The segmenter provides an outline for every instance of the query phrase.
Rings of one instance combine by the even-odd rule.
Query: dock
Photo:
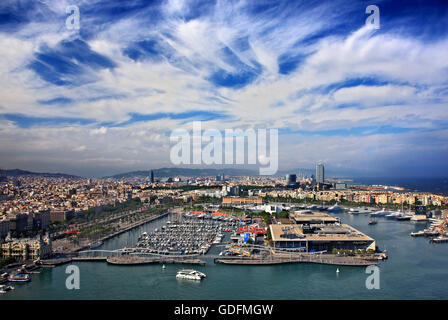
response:
[[[184,258],[180,259],[176,258],[153,257],[149,258],[143,258],[135,256],[115,256],[113,257],[109,257],[106,259],[107,263],[115,265],[137,265],[154,264],[158,263],[169,264],[192,264],[203,265],[206,263],[199,259]]]
[[[324,255],[299,255],[292,257],[288,258],[284,257],[272,257],[263,259],[249,258],[240,258],[242,257],[234,258],[232,257],[215,259],[215,263],[219,263],[231,265],[273,265],[278,264],[301,263],[306,263],[325,264],[330,265],[353,266],[363,266],[376,265],[379,263],[376,261],[372,261],[351,257],[326,256]]]
[[[41,260],[41,267],[54,267],[68,263],[70,263],[72,259],[70,258],[60,258],[58,259],[51,259]]]
[[[90,257],[81,257],[77,256],[79,257],[73,257],[72,256],[71,261],[77,261],[94,262],[102,262],[107,261],[107,257],[98,256]]]

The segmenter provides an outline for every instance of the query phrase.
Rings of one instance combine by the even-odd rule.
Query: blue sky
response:
[[[196,1],[16,0],[5,0],[0,6],[0,167],[59,172],[98,176],[126,171],[170,166],[168,133],[177,128],[191,129],[191,121],[203,120],[203,127],[222,130],[230,128],[278,128],[280,134],[279,157],[280,169],[304,167],[313,168],[316,162],[325,162],[329,172],[379,176],[448,175],[448,105],[448,3],[444,1],[264,1]],[[365,27],[366,7],[373,4],[380,8],[380,30]],[[70,30],[66,27],[67,9],[71,5],[78,6],[80,13],[80,30]]]

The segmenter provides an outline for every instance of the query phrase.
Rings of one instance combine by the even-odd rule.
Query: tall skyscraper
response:
[[[151,170],[150,175],[150,182],[153,183],[154,183],[154,174],[153,170]]]
[[[322,164],[317,164],[316,167],[316,183],[324,183],[324,165]]]
[[[286,177],[286,184],[289,185],[295,185],[297,180],[297,178],[296,174],[287,174]]]

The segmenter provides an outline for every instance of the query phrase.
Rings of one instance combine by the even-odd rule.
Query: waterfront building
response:
[[[223,197],[222,200],[222,205],[226,206],[237,205],[247,204],[256,205],[260,205],[264,202],[263,201],[261,197],[246,197],[248,198],[242,197]]]
[[[322,164],[317,164],[316,167],[316,183],[318,183],[323,184],[325,179],[324,176],[324,165]]]
[[[36,230],[45,229],[50,225],[51,221],[51,217],[49,209],[44,211],[42,211],[36,212],[32,214],[33,222],[33,227],[32,225],[33,230]]]
[[[1,257],[4,258],[13,257],[17,260],[21,260],[22,261],[31,259],[33,260],[46,258],[50,256],[52,252],[52,245],[51,240],[48,234],[43,235],[45,236],[40,235],[34,238],[30,238],[18,239],[12,238],[9,233],[4,242],[1,245]]]
[[[297,210],[299,211],[295,211],[289,215],[291,220],[295,222],[297,224],[334,224],[339,222],[339,219],[332,216],[326,213],[320,212],[314,212],[310,210]]]
[[[343,249],[347,250],[364,249],[370,249],[375,250],[376,246],[375,240],[352,227],[345,224],[311,224],[295,224],[291,225],[275,224],[271,224],[269,227],[274,246],[280,248],[300,248],[307,252],[324,251],[330,252],[334,249]]]
[[[23,232],[28,230],[29,223],[29,217],[27,214],[23,213],[13,213],[8,216],[10,223],[10,230],[18,232],[18,233]],[[31,223],[32,225],[32,221],[31,219]]]
[[[55,210],[57,209],[50,211],[50,218],[51,222],[60,221],[71,220],[74,216],[74,211],[72,210]]]

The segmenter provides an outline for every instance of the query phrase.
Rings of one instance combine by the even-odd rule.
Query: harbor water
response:
[[[375,239],[379,248],[387,250],[390,259],[379,263],[380,275],[380,289],[366,289],[366,280],[369,275],[364,267],[353,267],[310,264],[296,264],[253,266],[246,266],[214,264],[212,259],[208,259],[205,266],[195,266],[167,264],[164,270],[161,265],[123,266],[108,265],[104,262],[77,262],[80,272],[80,290],[68,290],[65,284],[68,276],[65,272],[67,265],[41,269],[41,274],[32,274],[32,283],[14,283],[15,290],[0,296],[0,300],[19,299],[162,299],[197,299],[201,300],[216,299],[279,299],[292,300],[315,299],[446,299],[448,295],[448,284],[446,280],[448,273],[448,244],[430,244],[428,238],[413,238],[408,234],[424,229],[427,225],[408,221],[396,221],[378,217],[378,224],[368,225],[369,215],[334,214],[340,217],[343,222],[351,225]],[[150,232],[166,223],[170,217],[164,217],[108,240],[99,249],[107,250],[133,246],[142,232]],[[207,278],[201,281],[180,280],[175,277],[178,270],[190,267],[206,274]],[[224,248],[213,246],[209,253],[217,254]]]

